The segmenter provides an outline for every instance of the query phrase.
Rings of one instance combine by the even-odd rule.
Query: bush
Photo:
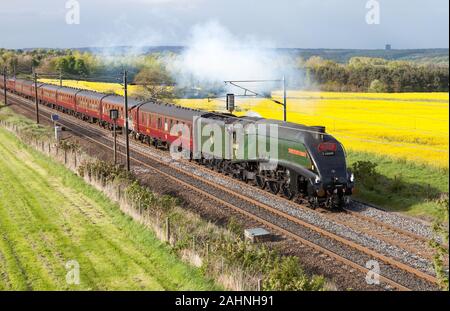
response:
[[[449,222],[449,199],[448,194],[442,194],[440,198],[436,200],[439,207],[438,215],[433,223],[433,231],[436,237],[429,241],[429,245],[434,249],[435,253],[433,257],[433,263],[435,272],[440,286],[442,290],[447,291],[449,290],[449,277],[445,267],[445,260],[448,258],[449,250],[441,244],[448,245],[449,241],[448,220]]]
[[[268,278],[263,285],[264,290],[285,291],[316,291],[323,290],[324,284],[324,279],[321,277],[308,278],[300,266],[297,259],[293,257],[284,257],[277,262],[269,274]]]
[[[363,185],[370,190],[374,190],[375,187],[379,179],[379,175],[376,170],[377,164],[369,161],[357,161],[352,166],[352,170],[354,174],[356,179]]]

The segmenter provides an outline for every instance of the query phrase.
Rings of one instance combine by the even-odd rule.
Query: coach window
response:
[[[167,133],[168,129],[168,120],[166,117],[165,119],[164,129]]]
[[[162,128],[162,122],[161,118],[158,118],[158,121],[157,128],[160,129]]]

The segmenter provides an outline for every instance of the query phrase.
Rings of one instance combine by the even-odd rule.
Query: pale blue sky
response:
[[[113,45],[184,45],[192,27],[212,20],[220,23],[234,35],[245,40],[249,37],[266,42],[271,46],[282,47],[315,48],[383,48],[386,43],[391,43],[394,48],[449,48],[449,0],[378,0],[381,8],[381,24],[369,26],[366,22],[366,0],[108,0],[79,0],[81,7],[81,25],[67,25],[65,21],[65,0],[0,0],[0,47],[11,48],[44,47],[79,47]]]

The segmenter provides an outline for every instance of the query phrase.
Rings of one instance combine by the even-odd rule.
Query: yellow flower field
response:
[[[395,94],[292,92],[288,92],[288,121],[309,125],[323,125],[327,127],[327,131],[341,141],[348,150],[364,151],[387,155],[428,164],[435,166],[448,168],[449,154],[449,98],[447,93]],[[269,100],[245,99],[237,101],[238,109],[237,115],[245,115],[250,111],[256,112],[266,118],[283,119],[283,107]],[[214,110],[223,110],[225,105],[224,101],[216,101],[183,99],[178,101],[179,105]],[[280,100],[277,93],[273,95],[275,99]]]
[[[365,151],[394,157],[445,168],[449,168],[449,93],[405,93],[399,94],[314,92],[292,91],[288,93],[288,121],[309,125],[323,125],[327,127],[327,131],[341,141],[348,150]],[[245,115],[250,111],[255,112],[266,118],[283,119],[283,108],[270,100],[252,99],[237,99],[238,110],[236,114],[240,116]],[[123,93],[121,84],[68,81],[64,81],[65,86],[83,88],[105,92],[115,92],[119,94]],[[223,111],[226,103],[222,100],[192,99],[181,99],[176,101],[180,105],[201,109]],[[281,92],[274,92],[273,97],[281,101]],[[132,85],[130,91],[131,96],[137,87]]]
[[[100,92],[105,93],[114,93],[123,96],[124,92],[123,87],[120,83],[93,82],[88,81],[64,80],[63,82],[63,86],[88,90]],[[58,85],[60,84],[60,80],[54,79],[39,79],[40,82]],[[129,95],[132,96],[135,92],[139,90],[140,86],[133,85],[129,85],[128,89],[129,91]]]

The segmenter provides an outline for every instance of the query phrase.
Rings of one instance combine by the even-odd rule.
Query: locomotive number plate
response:
[[[329,151],[327,152],[322,152],[322,155],[325,156],[335,156],[335,152]]]

